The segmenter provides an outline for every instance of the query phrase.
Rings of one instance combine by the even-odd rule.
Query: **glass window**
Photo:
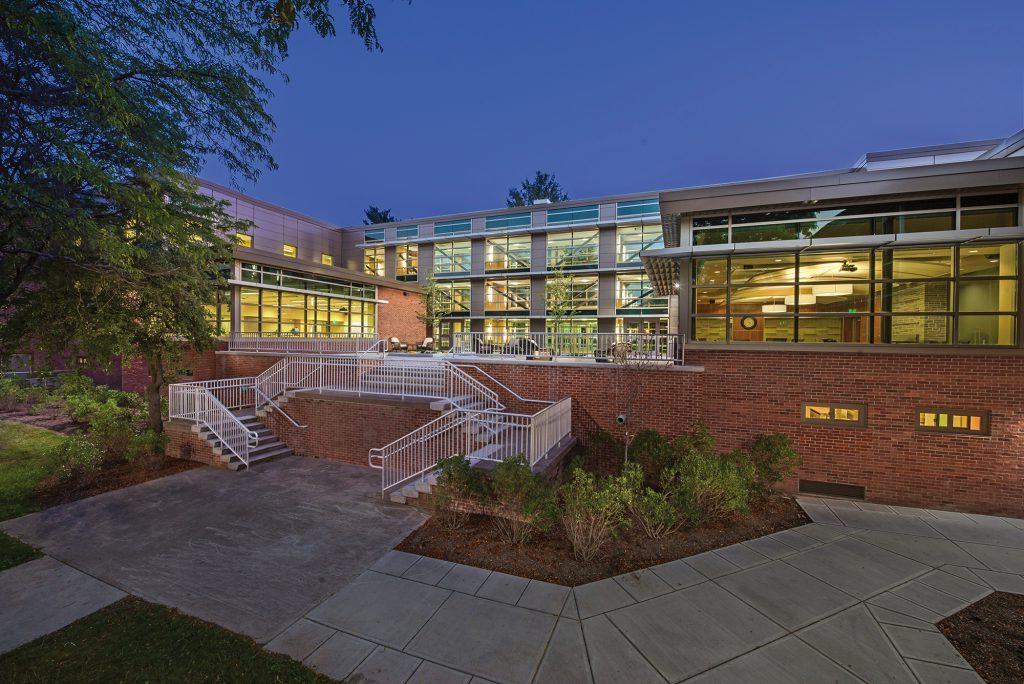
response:
[[[253,236],[249,234],[245,233],[235,233],[235,241],[238,246],[249,248],[253,248]]]
[[[486,217],[485,222],[485,230],[508,230],[526,228],[531,227],[532,218],[530,213],[522,213],[520,214],[510,214]]]
[[[489,339],[485,340],[489,343],[503,343],[511,338],[529,335],[529,327],[530,323],[528,318],[489,318],[485,320],[485,333]]]
[[[1018,201],[1018,197],[1016,192],[1006,192],[1002,193],[979,195],[965,195],[961,197],[961,207],[978,207],[1002,205],[1017,205]]]
[[[383,242],[385,239],[385,229],[373,229],[364,231],[364,243],[368,243]]]
[[[737,257],[732,257],[730,275],[732,284],[743,283],[752,283],[796,282],[796,260],[794,254],[773,254]]]
[[[692,220],[692,224],[694,228],[701,228],[721,226],[728,226],[729,222],[729,216],[712,216],[710,217],[694,217]]]
[[[906,215],[891,217],[893,229],[885,232],[902,233],[910,233],[955,230],[955,212],[945,212],[947,213]]]
[[[805,252],[800,255],[800,269],[799,276],[800,282],[820,282],[862,280],[868,280],[871,276],[871,256],[868,250],[850,252],[830,253]]]
[[[723,244],[728,243],[728,228],[714,228],[710,229],[694,230],[693,235],[693,245],[704,245]]]
[[[321,255],[321,261],[322,265],[330,267],[334,266],[333,265],[333,256],[329,254],[323,253]]]
[[[596,276],[572,276],[567,278],[566,287],[564,291],[560,293],[557,289],[551,287],[551,280],[546,281],[546,299],[549,316],[561,308],[563,315],[570,315],[596,312],[598,304],[598,280]],[[556,300],[559,296],[564,298],[560,301]]]
[[[698,259],[693,259],[693,283],[700,285],[726,285],[728,277],[728,263],[727,258],[723,257],[718,258]]]
[[[643,225],[641,226],[620,226],[617,230],[617,263],[622,264],[637,264],[641,262],[640,253],[645,250],[662,248],[664,246],[662,229],[661,225]]]
[[[396,237],[400,240],[417,238],[419,233],[418,226],[401,226],[396,229]]]
[[[1018,226],[1018,208],[1008,208],[965,211],[961,212],[961,229],[975,229],[1013,227]]]
[[[657,295],[646,274],[618,274],[616,278],[616,307],[617,313],[628,314],[665,313],[667,309],[667,298]]]
[[[553,233],[547,234],[547,260],[549,269],[596,268],[598,264],[598,230],[588,230]]]
[[[373,248],[364,248],[364,272],[368,274],[380,277],[385,277],[385,247],[375,247]]]
[[[489,271],[528,271],[530,267],[532,239],[530,235],[507,236],[488,238],[485,245],[486,262],[485,269]]]
[[[468,273],[471,269],[471,242],[467,240],[461,241],[434,243],[433,268],[434,273]]]
[[[654,217],[660,215],[659,201],[656,197],[647,199],[618,202],[616,209],[616,215],[618,219],[627,219],[645,217]]]
[[[437,289],[440,294],[441,308],[449,315],[470,315],[471,285],[469,281],[448,281],[437,283]]]
[[[406,244],[397,246],[396,251],[396,279],[403,281],[415,281],[418,276],[418,244]]]
[[[282,252],[285,257],[292,258],[297,258],[297,250],[296,246],[289,244],[285,243],[282,248]]]
[[[725,318],[695,318],[693,324],[693,336],[695,341],[718,342],[726,342],[726,324],[727,322]]]
[[[485,311],[489,312],[514,311],[530,311],[530,279],[494,279],[485,281]]]
[[[953,277],[952,247],[946,246],[887,250],[880,250],[876,256],[876,277],[882,279],[915,279],[948,278]]]
[[[547,210],[547,225],[569,225],[581,223],[593,223],[598,220],[599,212],[598,205],[589,205],[585,206],[571,207]]]
[[[800,236],[799,224],[793,223],[744,226],[734,225],[732,229],[732,241],[737,243],[744,242],[777,241],[782,240],[794,240]]]
[[[862,405],[836,404],[804,404],[802,421],[821,425],[842,426],[866,426],[866,407]]]
[[[958,344],[965,345],[1007,346],[1016,344],[1016,316],[1010,315],[995,315],[961,314],[958,318],[958,331],[957,340]]]
[[[434,235],[450,235],[468,233],[471,229],[471,219],[456,220],[440,222],[434,223]]]
[[[866,217],[854,219],[836,219],[807,222],[799,224],[801,238],[819,238],[861,236],[872,235],[875,230],[876,219]]]
[[[974,411],[959,409],[927,409],[918,409],[918,429],[923,431],[963,433],[967,434],[986,435],[990,434],[990,411]]]
[[[960,247],[959,265],[961,277],[1012,277],[1017,275],[1017,257],[1018,247],[1017,243],[1001,244],[976,244],[970,243]]]

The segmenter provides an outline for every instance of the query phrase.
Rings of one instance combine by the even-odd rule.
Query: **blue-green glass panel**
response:
[[[521,214],[513,214],[487,217],[485,223],[486,230],[505,230],[521,228],[529,228],[531,225],[531,214],[527,213]]]
[[[660,210],[658,198],[618,202],[616,211],[617,218],[634,218],[654,216],[660,215]]]
[[[596,222],[598,218],[599,212],[598,205],[589,205],[585,206],[573,207],[548,210],[547,215],[547,225],[585,223]]]
[[[434,235],[445,235],[467,233],[471,231],[471,222],[469,219],[461,220],[438,222],[434,224]]]

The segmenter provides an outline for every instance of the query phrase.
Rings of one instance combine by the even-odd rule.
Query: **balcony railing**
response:
[[[638,333],[564,333],[542,332],[517,333],[455,332],[452,336],[452,346],[449,353],[460,355],[483,355],[545,357],[590,357],[600,362],[642,361],[683,363],[684,357],[685,339],[683,335]]]
[[[229,336],[228,347],[229,351],[238,351],[282,353],[331,354],[354,354],[364,352],[374,347],[380,341],[376,334],[342,333],[319,333],[273,334],[246,332],[234,332]]]

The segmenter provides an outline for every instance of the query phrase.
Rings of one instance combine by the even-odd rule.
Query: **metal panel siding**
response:
[[[599,275],[598,289],[598,314],[606,316],[615,314],[615,274],[611,273],[603,273]]]
[[[395,247],[385,247],[385,278],[392,280],[396,279],[396,251]]]
[[[537,210],[532,212],[532,227],[542,227],[547,225],[547,217],[546,210]]]
[[[427,243],[420,244],[418,252],[418,281],[421,283],[425,282],[429,275],[433,273],[433,244]]]
[[[420,237],[430,237],[434,235],[434,227],[433,223],[420,223],[419,226]]]
[[[532,235],[531,248],[531,270],[537,271],[546,270],[547,266],[546,259],[546,248],[547,236],[543,233],[536,233]]]
[[[599,228],[599,266],[602,268],[614,268],[617,262],[616,247],[616,227]]]
[[[531,278],[531,299],[530,316],[546,316],[546,277],[542,276],[535,276]]]
[[[483,316],[485,304],[485,289],[483,280],[473,280],[470,285],[471,299],[471,303],[470,312],[472,316]],[[483,329],[481,325],[481,330]]]
[[[485,217],[473,217],[471,220],[471,233],[481,233],[485,232]]]
[[[485,241],[482,239],[473,239],[471,242],[471,274],[476,275],[480,275],[485,273]]]
[[[617,214],[617,203],[599,204],[599,221],[612,221],[616,220]]]

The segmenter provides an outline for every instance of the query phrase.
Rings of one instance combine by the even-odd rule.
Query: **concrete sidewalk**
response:
[[[978,682],[982,681],[933,625],[994,590],[1024,593],[1024,521],[806,497],[800,500],[815,523],[641,571],[570,588],[393,551],[348,586],[319,605],[268,644],[268,649],[286,653],[336,679],[358,676],[369,682],[463,682],[487,680],[508,684],[589,682],[630,684],[692,682]]]

